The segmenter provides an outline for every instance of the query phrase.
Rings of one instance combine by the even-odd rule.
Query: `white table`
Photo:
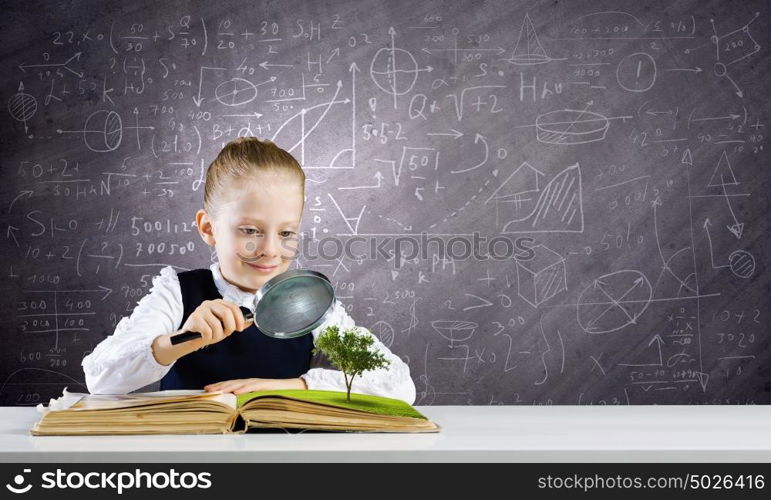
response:
[[[443,427],[442,432],[430,434],[305,433],[287,434],[112,436],[32,436],[27,432],[39,415],[33,407],[0,407],[0,462],[305,462],[309,461],[370,462],[771,462],[771,406],[668,406],[418,406],[418,410]]]

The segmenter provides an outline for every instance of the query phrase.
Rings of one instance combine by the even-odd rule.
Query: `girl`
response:
[[[208,268],[176,273],[172,266],[166,266],[154,279],[150,293],[141,299],[129,317],[120,320],[113,335],[107,337],[82,361],[87,387],[90,393],[125,394],[160,380],[160,389],[200,389],[239,393],[258,390],[301,389],[346,390],[343,372],[332,368],[323,353],[312,357],[312,350],[320,333],[331,323],[343,329],[357,326],[338,299],[327,320],[308,335],[293,339],[275,339],[262,334],[253,324],[246,328],[240,306],[252,309],[255,293],[265,282],[288,269],[297,247],[296,233],[299,229],[304,203],[305,174],[293,156],[270,141],[241,136],[227,144],[208,168],[204,192],[204,208],[196,212],[196,224],[200,235],[207,245],[215,247],[217,261]],[[400,399],[413,404],[417,393],[407,365],[375,338],[374,347],[391,360],[388,368],[365,372],[354,380],[352,391]],[[170,344],[170,337],[186,330],[201,332],[202,338],[175,345]],[[366,329],[358,327],[362,334],[373,335]]]

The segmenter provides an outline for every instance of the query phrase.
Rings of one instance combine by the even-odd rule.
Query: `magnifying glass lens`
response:
[[[279,338],[290,338],[300,336],[307,333],[318,326],[322,317],[327,313],[330,307],[330,299],[335,296],[331,285],[328,281],[312,276],[296,276],[278,283],[258,301],[255,311],[255,317],[261,331],[267,335]]]

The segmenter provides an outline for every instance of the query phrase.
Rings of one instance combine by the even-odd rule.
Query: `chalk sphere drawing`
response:
[[[30,120],[35,114],[37,110],[37,101],[34,96],[26,93],[16,93],[8,100],[8,109],[10,114],[14,120],[24,122]]]
[[[646,277],[641,272],[634,270],[621,270],[598,277],[582,291],[579,297],[577,307],[577,315],[578,323],[585,332],[592,334],[608,333],[618,331],[630,325],[636,324],[638,319],[649,306],[652,295],[652,288]]]
[[[393,327],[386,321],[380,320],[373,325],[370,330],[385,346],[390,348],[393,343],[395,335]]]
[[[730,270],[738,277],[746,279],[752,276],[755,270],[755,259],[750,253],[743,250],[736,250],[729,255]]]

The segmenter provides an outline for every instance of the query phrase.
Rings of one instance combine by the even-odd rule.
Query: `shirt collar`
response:
[[[245,307],[250,310],[253,310],[255,295],[254,293],[246,292],[225,280],[220,271],[218,262],[214,262],[210,267],[215,284],[218,291],[225,301],[231,302],[239,306]]]

